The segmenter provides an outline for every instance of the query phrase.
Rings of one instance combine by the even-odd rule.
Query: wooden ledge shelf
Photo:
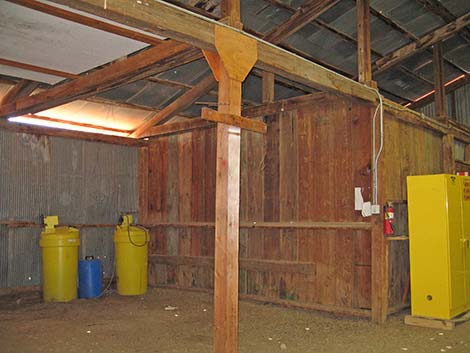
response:
[[[240,222],[239,227],[243,229],[251,228],[256,229],[340,229],[363,230],[370,230],[372,227],[370,223],[364,222]],[[150,228],[164,227],[169,228],[215,228],[215,222],[155,222],[151,223],[146,223],[141,225]]]
[[[315,273],[316,267],[315,263],[307,262],[283,261],[266,260],[239,258],[240,270],[260,271],[265,272],[275,272],[298,273],[308,275]],[[184,256],[156,255],[149,255],[149,262],[158,264],[178,266],[180,265],[185,266],[214,267],[214,257]]]
[[[409,239],[409,237],[405,235],[399,235],[395,236],[392,236],[386,237],[387,241],[408,241]]]

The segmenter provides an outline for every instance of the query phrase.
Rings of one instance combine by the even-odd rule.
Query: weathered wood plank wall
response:
[[[442,136],[431,129],[409,124],[386,115],[384,123],[385,140],[384,144],[385,184],[383,189],[385,192],[387,201],[403,201],[407,199],[406,176],[411,175],[443,173]],[[409,303],[409,298],[406,293],[409,288],[409,262],[408,241],[388,241],[389,265],[389,308],[394,311]],[[408,235],[407,229],[402,229],[398,235]]]
[[[442,136],[427,128],[409,124],[386,115],[384,122],[385,141],[384,146],[384,157],[386,169],[386,186],[385,191],[387,200],[391,201],[407,199],[406,178],[409,175],[430,174],[441,173],[443,169],[442,160]]]
[[[269,128],[266,136],[244,131],[242,136],[241,197],[241,222],[324,221],[347,222],[364,221],[358,212],[354,210],[354,186],[364,187],[364,198],[370,199],[370,108],[356,103],[349,99],[326,96],[324,100],[301,105],[265,118]],[[242,229],[240,233],[240,293],[268,300],[287,300],[324,306],[334,311],[339,308],[370,308],[370,231],[335,229]],[[157,139],[141,152],[141,166],[144,174],[141,178],[141,222],[147,224],[158,222],[213,221],[215,198],[215,129],[205,129]],[[152,232],[149,280],[151,284],[174,285],[181,287],[212,288],[214,240],[214,228],[181,228],[153,227]]]

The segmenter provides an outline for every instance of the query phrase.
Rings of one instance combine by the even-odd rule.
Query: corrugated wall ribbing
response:
[[[453,104],[452,103],[452,94],[446,94],[447,110],[449,114],[453,117],[459,122],[470,126],[470,83],[457,89],[452,93],[455,97],[455,111],[452,111]],[[431,117],[435,117],[435,104],[436,103],[432,102],[418,109],[421,112],[427,116]]]
[[[120,212],[137,211],[138,189],[138,152],[136,148],[58,138],[50,138],[0,131],[0,220],[12,220],[39,221],[40,215],[53,214],[59,215],[61,223],[78,223],[83,224],[116,223]],[[40,228],[12,228],[0,225],[0,287],[13,287],[40,284],[40,249],[38,244]],[[80,256],[95,255],[103,259],[106,274],[111,273],[113,257],[112,228],[85,228],[81,230],[81,243]]]
[[[467,85],[460,88],[455,91],[455,95],[456,105],[455,103],[456,110],[455,114],[458,121],[464,124],[470,125],[470,85]]]

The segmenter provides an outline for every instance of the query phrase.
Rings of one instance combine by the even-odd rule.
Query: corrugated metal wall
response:
[[[457,121],[463,124],[470,125],[470,84],[468,84],[459,88],[453,92],[453,94],[446,94],[447,109],[448,113],[451,117],[455,117]],[[427,105],[422,107],[417,110],[430,117],[435,117],[435,105],[433,101]],[[452,102],[453,96],[455,97],[455,106]]]
[[[470,85],[466,85],[454,91],[455,99],[455,114],[457,121],[470,126]]]
[[[0,131],[0,220],[39,221],[40,215],[59,215],[61,224],[89,224],[116,223],[121,212],[133,212],[137,211],[138,195],[138,152],[136,148],[74,140],[44,137]],[[36,285],[40,284],[41,268],[40,248],[38,244],[41,228],[10,228],[0,225],[0,288]],[[109,274],[113,267],[113,255],[112,228],[82,228],[81,233],[81,241],[80,256],[91,255],[98,256],[103,260],[105,273]]]

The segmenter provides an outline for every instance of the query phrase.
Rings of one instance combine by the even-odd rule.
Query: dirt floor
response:
[[[36,295],[28,294],[0,299],[0,353],[67,352],[134,352],[185,353],[212,352],[212,298],[210,294],[179,291],[168,289],[150,289],[143,297],[122,297],[114,293],[97,300],[76,300],[70,303],[43,304]],[[470,322],[463,324],[452,331],[443,331],[405,326],[403,322],[404,314],[394,316],[383,326],[375,325],[366,320],[340,317],[315,312],[284,308],[247,302],[240,302],[240,321],[239,352],[248,353],[294,352],[337,353],[387,353],[408,351],[422,353],[441,352],[470,353]],[[173,310],[165,310],[166,306],[177,307]]]

